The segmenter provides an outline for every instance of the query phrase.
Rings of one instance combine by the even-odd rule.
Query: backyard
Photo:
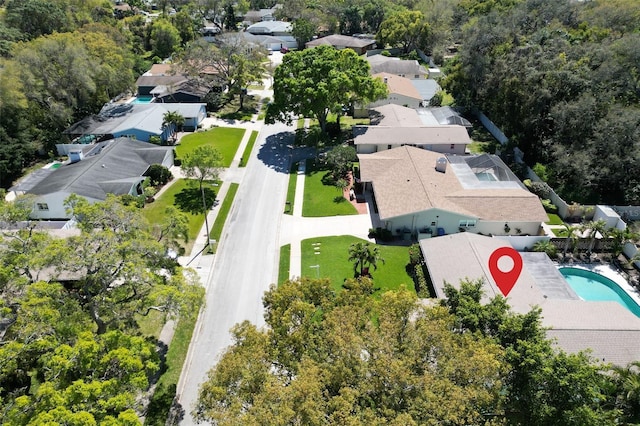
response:
[[[341,291],[344,280],[354,277],[353,263],[349,261],[349,248],[352,243],[365,241],[354,236],[339,236],[337,237],[319,237],[301,241],[301,266],[302,275],[312,278],[329,278],[335,291]],[[408,247],[402,246],[377,245],[384,263],[378,262],[377,269],[370,271],[376,290],[374,296],[378,297],[383,292],[397,289],[404,284],[410,291],[415,291],[413,280],[408,274],[405,268],[409,261]],[[285,275],[281,273],[281,278]]]
[[[222,167],[229,167],[237,151],[246,129],[227,127],[215,127],[206,131],[189,134],[183,137],[175,148],[177,157],[181,159],[187,154],[191,152],[196,148],[203,145],[210,145],[214,147],[221,153],[223,160]]]

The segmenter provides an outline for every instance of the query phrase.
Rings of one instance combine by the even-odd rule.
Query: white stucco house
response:
[[[548,219],[538,197],[527,190],[513,173],[498,157],[485,154],[477,156],[461,156],[439,153],[410,146],[404,146],[369,154],[359,154],[361,180],[366,191],[372,191],[380,221],[385,228],[395,233],[408,234],[418,239],[466,231],[488,235],[539,235],[542,222]]]
[[[30,174],[9,190],[18,195],[31,194],[35,199],[31,218],[44,220],[67,219],[71,216],[65,211],[64,202],[70,194],[76,194],[85,198],[91,202],[106,200],[107,194],[124,195],[140,195],[142,191],[141,183],[146,179],[145,174],[151,165],[159,164],[168,168],[173,165],[173,148],[156,145],[124,137],[86,145],[79,145],[77,150],[70,153],[69,160],[56,168],[52,167],[40,169]]]
[[[354,144],[358,153],[368,154],[408,145],[441,153],[460,154],[465,154],[467,146],[471,141],[465,128],[461,126],[408,126],[400,127],[375,125],[377,126],[353,126]]]
[[[417,88],[412,83],[410,79],[387,73],[379,73],[372,76],[372,77],[381,79],[387,87],[388,93],[386,97],[370,103],[366,105],[354,105],[354,117],[367,117],[370,109],[384,105],[393,104],[410,108],[416,109],[423,105],[423,100],[421,95]]]

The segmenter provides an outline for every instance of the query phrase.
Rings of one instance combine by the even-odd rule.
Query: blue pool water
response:
[[[560,268],[559,270],[576,294],[584,300],[589,301],[614,301],[619,303],[640,318],[640,306],[617,284],[613,281],[599,274],[590,271],[577,268]]]
[[[496,180],[495,176],[491,173],[487,172],[481,172],[475,174],[478,180],[483,181],[496,181]]]
[[[135,98],[131,103],[136,104],[147,104],[152,102],[153,98],[153,96],[139,96]]]

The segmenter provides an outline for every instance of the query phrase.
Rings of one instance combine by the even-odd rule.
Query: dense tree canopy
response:
[[[283,63],[276,69],[274,77],[274,98],[267,110],[266,122],[282,121],[289,123],[298,115],[317,118],[322,130],[326,129],[327,117],[329,113],[341,115],[344,108],[356,102],[365,102],[378,99],[386,95],[386,87],[380,79],[374,79],[369,75],[369,64],[350,49],[339,50],[325,45],[298,52],[292,52],[284,56]]]
[[[458,104],[482,110],[505,131],[513,143],[525,152],[525,160],[531,164],[541,162],[548,165],[550,184],[569,201],[632,204],[640,204],[640,114],[639,70],[640,44],[637,32],[640,28],[640,19],[636,2],[627,0],[580,2],[545,0],[525,0],[521,1],[467,1],[460,3],[473,17],[462,28],[460,53],[451,65],[444,86],[453,93]]]
[[[464,281],[458,289],[448,285],[446,289],[447,299],[439,306],[427,307],[406,290],[387,292],[378,300],[371,297],[372,282],[365,278],[348,280],[340,293],[335,293],[328,281],[303,278],[272,287],[264,296],[266,330],[260,330],[245,321],[233,329],[234,342],[202,385],[194,416],[218,424],[386,424],[409,425],[425,424],[612,425],[636,419],[639,413],[636,395],[638,375],[632,368],[609,369],[595,363],[585,354],[567,354],[557,350],[545,336],[538,308],[524,315],[511,313],[504,297],[495,298],[485,305],[481,304],[482,281]]]

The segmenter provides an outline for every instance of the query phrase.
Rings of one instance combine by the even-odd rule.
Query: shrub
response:
[[[429,291],[428,284],[425,273],[423,264],[416,264],[414,267],[414,279],[416,291],[417,295],[421,298],[425,298],[429,297]]]
[[[558,210],[558,207],[553,204],[549,199],[543,199],[541,200],[543,207],[547,213],[557,214]]]
[[[417,244],[412,244],[409,248],[409,256],[410,262],[412,265],[416,265],[422,261],[422,253],[420,249],[420,245],[416,243]]]
[[[531,182],[531,184],[529,190],[533,193],[537,195],[539,197],[543,199],[547,199],[551,193],[552,191],[551,187],[546,183],[544,182],[539,182],[535,181],[537,182]]]
[[[542,181],[547,182],[549,178],[548,173],[546,166],[545,166],[540,163],[536,163],[532,168],[533,171]]]
[[[151,186],[163,186],[172,179],[172,175],[170,171],[165,167],[159,164],[152,164],[145,175],[149,177]]]
[[[161,136],[153,135],[149,137],[149,142],[153,144],[160,145],[162,144]]]

